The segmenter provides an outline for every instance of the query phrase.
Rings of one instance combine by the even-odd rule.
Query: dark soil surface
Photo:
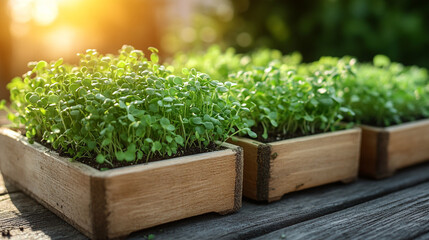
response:
[[[276,132],[268,132],[268,137],[269,138],[265,139],[262,137],[263,133],[263,129],[261,128],[255,128],[251,130],[254,131],[259,136],[255,139],[260,142],[267,143],[284,140],[300,137],[313,135],[323,133],[322,131],[318,131],[313,134],[291,133],[293,134],[280,134]]]
[[[142,164],[146,164],[149,162],[153,162],[157,161],[170,159],[178,157],[187,156],[196,154],[216,151],[221,150],[226,148],[221,146],[220,146],[212,142],[208,146],[201,149],[198,147],[194,146],[186,148],[179,148],[176,154],[169,156],[167,155],[163,156],[158,153],[154,154],[147,162],[146,160],[146,156],[143,156],[143,159],[141,160],[129,162],[125,161],[119,161],[115,159],[112,162],[113,166],[107,163],[100,164],[95,161],[96,155],[90,158],[80,158],[75,160],[82,163],[83,163],[92,167],[99,170],[105,170],[135,165]],[[73,158],[69,154],[65,152],[61,149],[54,149],[48,142],[38,140],[37,142],[41,144],[55,152],[59,153],[60,156],[64,157],[68,157]]]

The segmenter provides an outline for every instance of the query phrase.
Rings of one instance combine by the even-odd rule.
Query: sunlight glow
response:
[[[27,23],[33,20],[36,24],[44,26],[48,25],[54,22],[58,15],[58,0],[10,0],[9,4],[10,6],[12,21],[16,23]]]
[[[56,1],[54,0],[34,0],[33,17],[36,23],[40,25],[48,25],[55,21],[57,17],[58,13],[58,6]]]

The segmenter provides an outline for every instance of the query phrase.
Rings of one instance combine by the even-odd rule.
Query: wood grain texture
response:
[[[358,173],[358,169],[360,148],[360,136],[361,130],[358,128],[335,132],[320,134],[281,141],[265,144],[253,140],[240,138],[237,144],[244,148],[244,153],[245,170],[244,177],[244,196],[257,200],[268,200],[269,202],[278,200],[285,194],[291,192],[338,181],[350,182],[350,180],[356,178]]]
[[[0,196],[0,232],[9,233],[8,239],[74,239],[78,240],[87,238],[77,230],[62,220],[43,206],[21,192],[17,192]]]
[[[239,141],[230,141],[231,143],[239,146],[243,148],[243,159],[244,163],[243,174],[243,195],[257,200],[257,180],[258,162],[257,164],[258,146],[259,142],[250,139],[244,138],[239,138],[238,137]]]
[[[389,163],[389,168],[394,169],[398,169],[416,164],[425,161],[429,160],[429,119],[407,124],[403,124],[399,126],[390,127],[388,130],[390,134],[388,149]]]
[[[360,204],[350,208],[318,218],[307,221],[261,236],[255,239],[301,239],[305,240],[318,239],[413,239],[428,231],[429,227],[429,183],[422,183],[422,184],[396,192],[374,200]]]
[[[108,230],[109,237],[114,237],[126,235],[138,229],[142,229],[172,221],[211,212],[221,212],[237,210],[235,204],[235,180],[242,177],[236,175],[236,154],[231,148],[214,153],[207,153],[175,159],[156,162],[138,170],[128,168],[118,169],[114,171],[106,172],[105,178]],[[241,208],[241,195],[239,206]]]
[[[378,153],[378,138],[379,134],[384,131],[380,129],[367,126],[361,126],[362,131],[361,150],[360,160],[359,171],[361,175],[373,177],[382,175],[377,169],[378,163],[377,165]]]
[[[397,170],[409,166],[429,160],[429,119],[383,128],[372,127],[366,126],[362,126],[362,143],[360,167],[360,174],[375,178],[382,178],[390,176]]]
[[[272,149],[271,155],[277,156],[272,160],[271,167],[271,172],[269,184],[269,193],[268,200],[272,199],[276,199],[287,193],[308,188],[338,181],[352,179],[357,177],[358,171],[360,144],[360,138],[361,130],[357,128],[355,129],[345,130],[336,132],[328,133],[288,140],[271,143]]]
[[[258,236],[279,229],[308,220],[351,207],[356,205],[420,183],[429,181],[429,163],[406,169],[400,171],[389,179],[379,180],[361,179],[349,185],[337,184],[333,184],[301,191],[289,194],[288,197],[276,202],[268,204],[260,203],[252,201],[244,201],[242,209],[237,213],[226,216],[220,216],[213,214],[208,214],[163,225],[133,234],[130,239],[139,239],[150,234],[155,234],[156,239],[245,239]]]
[[[241,206],[243,164],[241,148],[230,144],[225,144],[226,149],[214,152],[200,154],[109,170],[101,172],[78,162],[71,162],[37,143],[30,145],[23,136],[16,132],[2,128],[0,132],[0,152],[4,153],[0,158],[0,167],[4,176],[26,193],[77,228],[90,238],[110,238],[122,236],[137,230],[172,221],[209,212],[217,212],[223,214],[237,211]]]
[[[92,228],[91,207],[89,187],[90,181],[89,175],[82,172],[91,172],[90,168],[85,169],[79,164],[71,163],[66,159],[61,157],[37,143],[30,145],[23,136],[16,132],[2,128],[0,130],[0,151],[2,154],[0,157],[0,168],[4,177],[23,191],[39,201],[43,205],[62,217],[88,235]]]

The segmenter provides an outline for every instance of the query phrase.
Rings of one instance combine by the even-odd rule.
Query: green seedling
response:
[[[27,137],[32,141],[36,139],[47,142],[55,149],[59,149],[75,158],[90,158],[98,164],[107,163],[113,165],[114,160],[131,162],[150,159],[153,155],[170,156],[190,148],[198,148],[203,149],[211,143],[220,144],[231,136],[241,132],[252,134],[246,123],[239,118],[244,107],[230,96],[233,89],[225,84],[214,80],[208,75],[192,69],[184,69],[185,74],[178,76],[172,74],[168,67],[159,64],[158,50],[152,47],[149,61],[143,52],[125,44],[117,55],[103,55],[91,49],[80,55],[80,65],[74,66],[64,64],[62,59],[49,63],[42,61],[29,64],[31,71],[14,79],[8,86],[11,94],[12,108],[17,112],[9,117],[16,124],[25,127]]]
[[[343,94],[347,105],[357,114],[353,117],[347,120],[354,121],[358,123],[383,127],[416,120],[429,117],[429,77],[426,69],[413,66],[411,67],[406,67],[398,63],[393,63],[385,56],[379,55],[374,58],[373,64],[366,63],[353,65],[353,74],[343,79],[337,87],[344,90]]]
[[[305,135],[334,130],[338,129],[339,123],[346,116],[353,115],[353,111],[343,105],[343,99],[336,90],[336,82],[350,72],[349,59],[323,58],[319,61],[309,64],[300,64],[301,56],[297,53],[290,55],[282,55],[279,51],[264,49],[248,54],[236,54],[232,48],[223,52],[216,46],[209,49],[206,54],[200,54],[178,55],[173,63],[177,67],[188,66],[209,73],[224,83],[226,87],[233,86],[231,95],[247,107],[246,111],[242,113],[241,118],[251,127],[260,131],[262,138],[266,139],[271,135],[280,135],[284,137],[300,135]]]

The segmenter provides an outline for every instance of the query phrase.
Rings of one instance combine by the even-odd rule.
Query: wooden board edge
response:
[[[267,144],[261,144],[257,146],[257,179],[256,200],[259,201],[267,201],[269,197],[269,184],[271,176],[270,172],[271,164],[271,146]]]
[[[27,146],[28,146],[34,150],[50,157],[54,159],[60,163],[68,166],[79,171],[88,176],[97,175],[100,171],[89,166],[85,164],[75,161],[71,162],[68,158],[62,157],[56,152],[36,142],[30,143],[26,137],[15,131],[8,128],[0,127],[0,135],[2,135]]]
[[[429,119],[423,119],[421,120],[409,122],[404,123],[384,128],[389,132],[406,131],[406,130],[415,128],[425,126],[429,127]]]
[[[78,230],[86,236],[92,239],[95,237],[93,234],[82,227],[77,223],[71,219],[61,212],[57,210],[41,198],[40,198],[25,187],[15,181],[11,178],[4,174],[2,174],[4,178],[17,187],[25,194],[36,201],[43,206],[63,220]]]
[[[95,176],[99,177],[108,178],[116,176],[128,174],[130,173],[143,171],[155,168],[160,168],[173,165],[180,164],[185,164],[191,162],[198,161],[204,159],[212,158],[214,156],[220,156],[218,155],[226,156],[234,154],[235,156],[235,150],[238,146],[231,144],[226,143],[223,145],[227,148],[221,150],[196,154],[168,159],[147,163],[140,164],[112,169],[105,171],[98,171]]]
[[[350,134],[351,133],[359,132],[362,130],[358,127],[354,127],[354,128],[347,129],[330,132],[328,132],[316,134],[305,136],[289,139],[272,142],[268,143],[269,145],[274,146],[281,145],[293,142],[300,142],[315,139],[319,139],[333,136]]]
[[[369,130],[375,132],[382,132],[384,131],[389,132],[393,132],[406,130],[412,128],[419,127],[427,125],[429,128],[429,119],[423,119],[421,120],[413,121],[400,124],[394,125],[387,127],[380,127],[368,125],[364,125],[364,124],[358,126],[366,130]]]
[[[110,236],[108,236],[107,209],[106,190],[105,181],[104,177],[95,176],[91,176],[90,181],[90,194],[91,204],[90,209],[91,207],[92,225],[92,230],[93,238],[98,239],[106,239]]]
[[[235,174],[236,172],[235,180],[234,201],[234,205],[232,209],[230,210],[219,212],[218,213],[222,215],[228,214],[236,212],[240,210],[242,206],[243,186],[243,171],[244,167],[243,152],[243,148],[239,146],[228,143],[223,143],[222,146],[224,146],[230,149],[235,152]]]
[[[230,139],[229,138],[228,143],[233,144],[235,143],[233,142],[243,142],[256,147],[262,144],[265,144],[261,142],[260,142],[255,139],[253,139],[245,137],[236,137],[236,140],[232,140]]]

